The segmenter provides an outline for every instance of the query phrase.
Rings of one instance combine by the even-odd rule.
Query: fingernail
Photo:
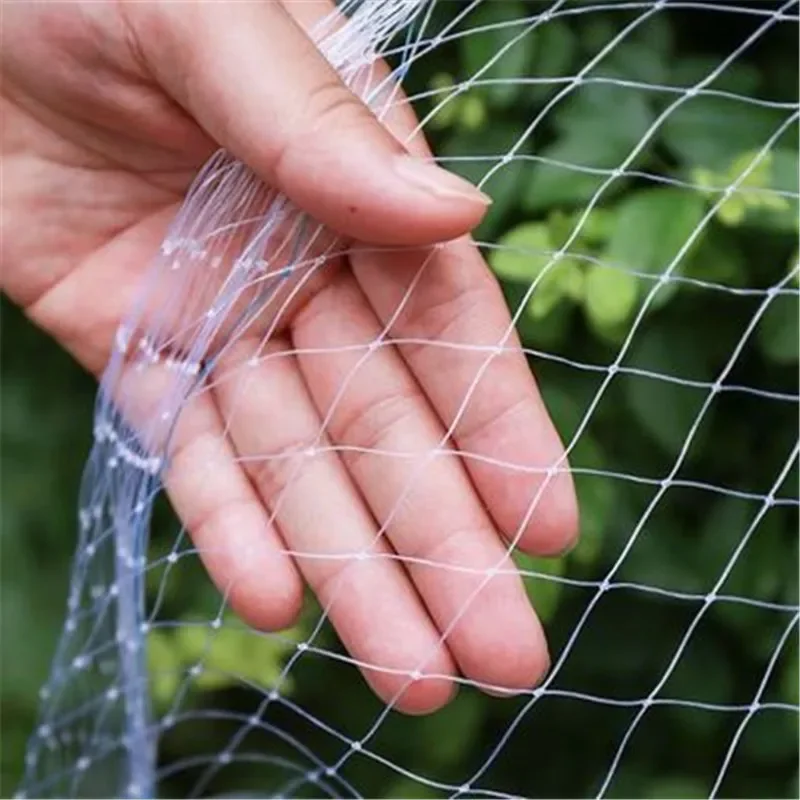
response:
[[[445,199],[458,199],[467,200],[486,206],[490,205],[492,201],[490,197],[462,178],[431,163],[409,156],[397,156],[396,161],[396,171],[405,181],[426,192]]]

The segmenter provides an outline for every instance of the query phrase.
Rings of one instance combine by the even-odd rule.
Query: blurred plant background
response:
[[[790,607],[798,604],[797,461],[780,485],[775,485],[798,440],[798,132],[797,109],[797,22],[778,21],[691,98],[685,90],[709,76],[766,20],[738,4],[658,11],[626,36],[571,91],[547,108],[574,76],[643,10],[572,3],[584,13],[557,15],[523,37],[484,75],[485,82],[455,95],[426,128],[439,158],[476,182],[494,167],[486,187],[494,206],[477,233],[514,309],[525,303],[517,327],[565,442],[576,432],[645,301],[648,306],[628,353],[572,452],[584,526],[580,547],[560,560],[519,559],[557,655],[597,590],[547,579],[548,575],[586,581],[602,579],[644,518],[633,547],[585,625],[551,689],[524,715],[479,785],[518,795],[571,797],[595,794],[644,698],[656,686],[703,602],[674,595],[710,593],[754,523],[749,541],[686,645],[679,662],[626,746],[608,793],[617,797],[706,797],[793,614],[723,599],[738,596]],[[94,382],[4,301],[2,319],[2,796],[9,796],[21,774],[24,748],[63,619],[80,474],[90,442]],[[480,767],[530,698],[491,699],[465,687],[447,710],[420,720],[389,714],[371,744],[387,761],[353,757],[340,771],[364,796],[423,797],[441,794],[388,766],[458,785]],[[231,624],[213,639],[203,674],[180,701],[183,709],[219,711],[212,724],[180,725],[162,741],[162,762],[219,752],[309,632],[318,612],[310,598],[307,618],[294,630],[272,638],[249,637]],[[296,662],[266,720],[330,764],[367,730],[382,709],[349,664],[310,651]],[[161,615],[187,623],[150,634],[153,703],[163,714],[184,684],[184,672],[202,650],[218,598],[197,566],[187,560],[164,581]],[[720,788],[722,797],[798,797],[798,713],[769,707],[749,718]],[[407,88],[425,115],[524,28],[497,26],[547,7],[522,0],[489,0],[466,21],[487,31],[447,42],[408,76]],[[798,705],[798,654],[795,630],[777,657],[759,702]],[[264,794],[286,785],[287,771],[246,762],[221,772],[209,790],[220,793],[258,785]],[[773,297],[683,451],[699,412],[765,299],[763,289],[786,279],[786,291]],[[176,529],[167,509],[160,508],[154,524],[153,558],[171,548]],[[202,770],[188,766],[164,780],[164,796],[183,796]],[[613,176],[665,110],[682,98],[620,175]],[[264,735],[263,751],[299,760],[287,741]],[[498,162],[546,107],[546,113],[509,163]],[[314,647],[342,652],[332,632],[325,630]],[[163,565],[147,573],[152,601],[164,575]],[[443,21],[465,4],[452,0],[436,7]],[[722,195],[760,155],[738,192]],[[309,720],[321,720],[346,737],[339,740]],[[762,498],[773,491],[777,501],[765,509]],[[658,278],[675,261],[670,281]],[[722,200],[707,226],[701,221]]]

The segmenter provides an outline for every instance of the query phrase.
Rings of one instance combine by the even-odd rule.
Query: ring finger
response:
[[[335,452],[328,447],[318,413],[309,397],[297,367],[297,360],[285,341],[274,340],[264,347],[254,338],[238,341],[218,367],[215,379],[216,399],[241,463],[260,494],[293,557],[328,614],[341,639],[378,695],[408,713],[430,712],[447,702],[452,694],[453,663],[427,613],[384,539],[378,538],[374,520]]]

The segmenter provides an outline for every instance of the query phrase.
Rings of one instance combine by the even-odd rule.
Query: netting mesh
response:
[[[339,4],[349,20],[327,19],[315,31],[323,53],[381,119],[409,98],[441,164],[471,179],[495,200],[475,239],[414,251],[353,247],[319,226],[223,151],[199,174],[153,265],[137,307],[121,329],[97,399],[92,450],[80,496],[79,536],[64,631],[27,754],[23,796],[631,796],[648,791],[648,777],[631,768],[644,752],[678,773],[706,746],[692,785],[663,788],[690,796],[758,794],[759,786],[737,784],[737,755],[767,737],[776,749],[797,747],[797,374],[797,136],[796,63],[786,87],[759,85],[745,66],[797,35],[798,3],[387,1]],[[293,520],[300,534],[280,542],[316,590],[293,627],[274,633],[248,626],[237,613],[254,592],[289,593],[265,566],[263,547],[250,536],[252,510],[235,485],[223,516],[214,484],[230,481],[227,462],[235,463],[263,493],[273,532]],[[467,433],[496,427],[510,441],[525,434],[513,403],[494,421],[479,418],[486,396],[502,394],[505,363],[523,357],[531,365],[565,447],[522,464]],[[529,491],[492,563],[472,557],[466,519],[447,501],[445,472],[455,463],[495,476],[493,487]],[[460,386],[460,401],[408,446],[394,432],[408,424],[409,407],[386,365],[389,351]],[[551,667],[527,681],[503,680],[526,633],[507,628],[497,584],[518,571],[548,635]],[[308,300],[332,293],[338,307],[349,308],[347,291],[325,292],[350,268],[367,284],[388,269],[393,277],[370,298],[382,323],[327,328],[324,342],[313,326],[329,309]],[[501,281],[513,324],[481,325],[479,290],[449,298],[441,275],[480,252]],[[424,649],[379,593],[392,590],[398,564],[425,595],[435,582],[450,599],[433,612],[439,629]],[[582,537],[571,553],[551,558],[529,556],[517,548],[530,529],[547,530],[568,480],[577,488]],[[480,662],[440,675],[442,647],[458,640],[471,613],[491,620]],[[382,487],[359,519],[336,496],[341,462],[355,474],[382,475]],[[457,681],[457,697],[431,717],[406,716],[395,709],[413,685],[439,686]],[[318,418],[286,406],[294,365],[321,376],[313,392]],[[728,50],[672,60],[675,37],[714,30]],[[350,646],[348,618],[382,618],[383,645]],[[748,668],[731,675],[725,662],[743,647],[751,653]],[[436,535],[424,539],[409,521],[416,506]],[[307,335],[285,333],[301,305]],[[187,496],[205,496],[186,520]],[[205,570],[227,578],[215,589]]]

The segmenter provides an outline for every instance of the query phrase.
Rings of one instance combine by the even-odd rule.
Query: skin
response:
[[[291,625],[301,610],[304,581],[319,596],[347,649],[378,696],[406,713],[430,713],[451,699],[458,674],[497,694],[535,686],[549,666],[545,636],[507,553],[509,538],[531,555],[555,555],[574,545],[579,523],[571,477],[564,470],[549,481],[520,536],[517,530],[544,479],[540,472],[503,469],[497,462],[547,469],[564,453],[522,354],[506,352],[493,359],[452,433],[449,458],[437,458],[391,518],[416,464],[442,440],[487,356],[464,350],[400,344],[375,351],[333,409],[325,434],[329,444],[408,452],[418,459],[326,451],[313,458],[295,482],[272,460],[247,459],[260,453],[285,452],[314,440],[358,354],[348,349],[316,358],[292,351],[371,341],[382,332],[404,297],[407,304],[389,328],[390,338],[495,345],[509,328],[509,314],[498,286],[467,234],[485,214],[486,200],[462,181],[424,162],[428,152],[421,135],[408,141],[415,122],[408,107],[393,112],[384,127],[341,83],[305,33],[331,7],[326,0],[226,2],[75,2],[61,4],[17,2],[4,5],[1,50],[3,116],[2,289],[90,371],[99,377],[109,357],[116,328],[129,311],[137,289],[194,174],[220,144],[311,215],[356,243],[407,245],[408,250],[380,253],[357,246],[303,293],[273,332],[264,357],[250,372],[248,390],[234,401],[233,383],[217,379],[184,414],[165,487],[211,576],[243,619],[271,631]],[[259,349],[267,323],[248,332],[218,369],[235,369]],[[302,558],[286,553],[349,554],[370,549],[372,553],[417,558]],[[408,289],[426,258],[429,263],[408,299]]]

